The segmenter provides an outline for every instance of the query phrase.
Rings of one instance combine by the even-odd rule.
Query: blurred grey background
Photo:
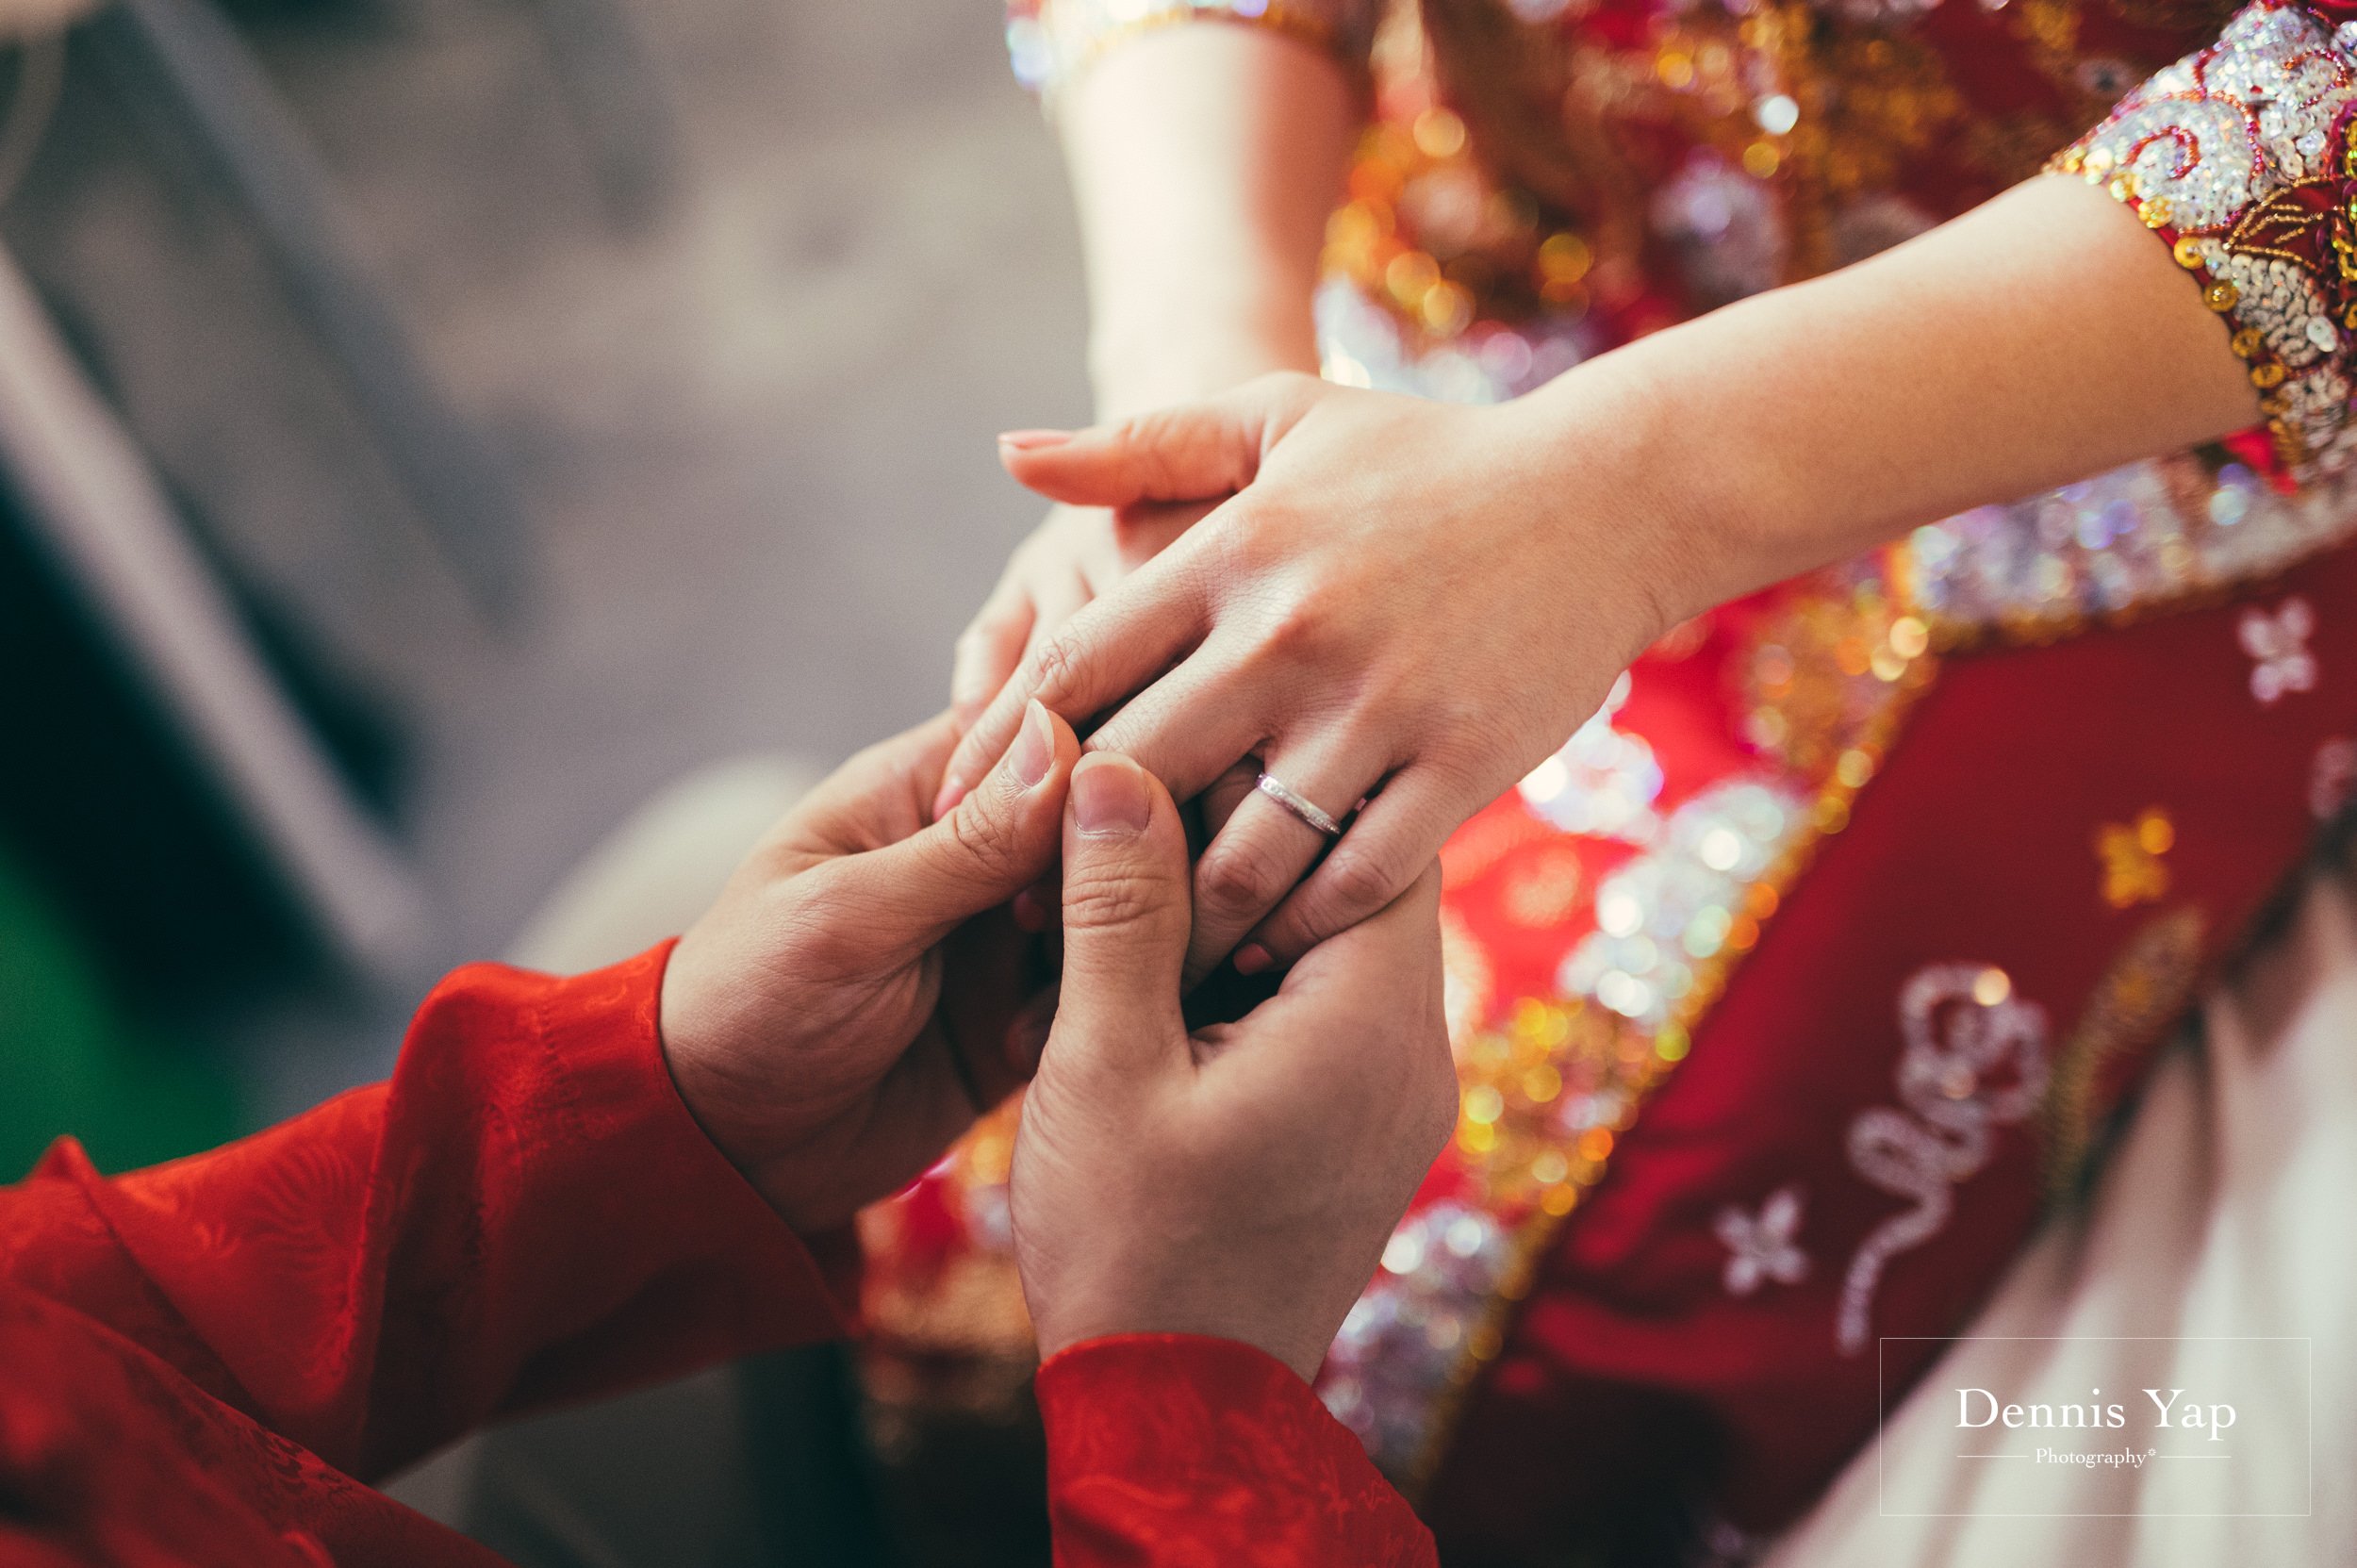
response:
[[[0,216],[0,235],[161,480],[203,549],[366,738],[360,788],[427,897],[426,941],[390,974],[283,964],[217,997],[166,1026],[233,1045],[254,1122],[385,1068],[403,1016],[439,967],[498,953],[572,863],[637,801],[684,771],[742,752],[791,751],[824,764],[942,705],[951,641],[1039,509],[997,470],[995,431],[1083,417],[1081,291],[1075,237],[1049,132],[1008,74],[991,1],[627,0],[595,23],[633,48],[569,62],[578,0],[323,0],[225,12],[331,192],[353,261],[514,497],[524,526],[517,605],[503,626],[470,594],[235,199],[143,115],[138,83],[77,32],[36,157]],[[600,121],[601,80],[618,83],[618,116]]]

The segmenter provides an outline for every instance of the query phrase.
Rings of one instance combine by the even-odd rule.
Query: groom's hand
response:
[[[1280,990],[1238,1022],[1188,1032],[1179,993],[1191,921],[1188,854],[1177,810],[1161,784],[1126,756],[1092,754],[1074,773],[1063,856],[1063,979],[1054,1027],[1026,1100],[1012,1164],[1011,1202],[1016,1257],[1044,1357],[1080,1340],[1130,1331],[1193,1332],[1251,1343],[1311,1378],[1350,1305],[1372,1275],[1387,1237],[1454,1127],[1458,1092],[1443,1023],[1435,867],[1389,907],[1312,949],[1284,977]]]
[[[928,809],[958,734],[947,715],[854,756],[775,828],[741,867],[713,909],[682,937],[665,977],[659,1016],[668,1063],[684,1099],[707,1133],[794,1227],[808,1233],[839,1223],[915,1176],[974,1119],[1029,1074],[1048,978],[1031,939],[1016,930],[1002,906],[1053,866],[1077,740],[1060,718],[1036,706],[982,786],[950,815],[928,826]]]

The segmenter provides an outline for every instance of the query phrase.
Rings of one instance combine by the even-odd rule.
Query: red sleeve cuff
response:
[[[514,1131],[533,1222],[519,1215],[516,1284],[549,1296],[561,1322],[566,1303],[603,1301],[607,1310],[583,1313],[584,1337],[537,1361],[518,1397],[533,1403],[672,1372],[754,1351],[841,1336],[855,1320],[857,1249],[849,1230],[806,1240],[797,1235],[709,1139],[681,1098],[665,1060],[657,1025],[662,980],[674,945],[669,942],[608,969],[563,979],[487,966],[458,971],[437,991],[412,1033],[412,1051],[442,998],[481,987],[498,1003],[511,986],[535,992],[539,1065],[549,1073],[546,1092],[520,1097],[529,1115]]]
[[[701,1131],[670,1081],[656,1029],[668,945],[604,970],[566,980],[489,965],[451,974],[420,1007],[390,1083],[354,1091],[278,1127],[208,1153],[107,1181],[69,1156],[51,1160],[42,1174],[74,1180],[136,1271],[137,1295],[76,1292],[77,1306],[144,1343],[216,1365],[249,1413],[351,1472],[375,1474],[492,1415],[660,1378],[731,1357],[840,1334],[849,1317],[822,1265]]]
[[[1211,1562],[1304,1568],[1428,1565],[1437,1561],[1430,1533],[1301,1378],[1280,1362],[1240,1342],[1192,1335],[1142,1333],[1094,1340],[1067,1348],[1042,1365],[1035,1383],[1048,1442],[1049,1498],[1059,1568]]]

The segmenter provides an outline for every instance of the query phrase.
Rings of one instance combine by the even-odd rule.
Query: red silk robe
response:
[[[23,1184],[0,1190],[0,1565],[476,1565],[493,1555],[364,1484],[491,1418],[682,1373],[703,1362],[843,1333],[852,1256],[840,1238],[804,1245],[702,1135],[670,1083],[655,1034],[665,949],[570,981],[479,966],[447,980],[419,1012],[395,1075],[238,1145],[110,1180],[63,1139]],[[1128,1336],[1077,1345],[1041,1369],[1058,1561],[1068,1568],[1168,1563],[1422,1564],[1434,1561],[1430,1536],[1296,1376],[1249,1346],[1185,1336]]]

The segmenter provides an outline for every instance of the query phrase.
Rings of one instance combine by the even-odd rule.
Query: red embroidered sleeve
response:
[[[2356,167],[2349,143],[2351,104],[2357,101],[2357,23],[2336,20],[2353,8],[2260,0],[2235,15],[2217,43],[2158,73],[2054,162],[2058,170],[2081,174],[2134,207],[2201,285],[2207,304],[2227,320],[2233,352],[2249,362],[2276,456],[2290,478],[2302,482],[2346,469],[2357,445],[2351,425],[2352,357],[2357,357]]]
[[[1206,1563],[1245,1568],[1430,1568],[1438,1562],[1431,1534],[1303,1381],[1276,1359],[1237,1342],[1189,1335],[1127,1335],[1093,1341],[1066,1349],[1041,1367],[1036,1385],[1048,1444],[1049,1496],[1057,1568],[1126,1568]]]
[[[210,1395],[358,1477],[381,1474],[491,1417],[547,1401],[626,1386],[751,1350],[836,1334],[843,1324],[814,1258],[701,1133],[673,1088],[655,1036],[656,1002],[668,947],[604,971],[563,981],[485,965],[456,972],[420,1008],[391,1082],[352,1092],[264,1133],[191,1159],[107,1180],[64,1139],[24,1184],[0,1190],[0,1279],[56,1301],[157,1355]]]

